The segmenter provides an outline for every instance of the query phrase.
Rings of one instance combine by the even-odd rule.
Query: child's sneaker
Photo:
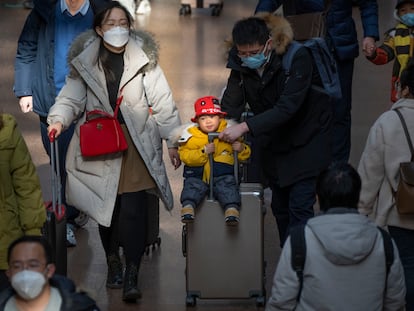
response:
[[[189,223],[194,221],[194,208],[190,205],[185,205],[181,210],[181,221],[184,223]]]
[[[232,226],[238,225],[240,218],[240,214],[238,210],[234,207],[230,207],[225,210],[225,221],[227,225]]]

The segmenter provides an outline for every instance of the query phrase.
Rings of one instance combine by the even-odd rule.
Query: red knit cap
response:
[[[220,106],[219,101],[216,97],[212,96],[205,96],[207,97],[202,97],[196,100],[195,104],[194,105],[195,115],[191,120],[192,122],[196,122],[198,117],[204,115],[220,115],[224,117],[224,116],[228,114],[226,112],[222,112]]]

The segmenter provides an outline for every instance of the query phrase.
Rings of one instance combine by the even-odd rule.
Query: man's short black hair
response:
[[[237,21],[233,28],[232,35],[233,43],[236,45],[252,45],[258,43],[263,46],[270,37],[270,32],[265,22],[262,18],[254,17],[250,17]]]
[[[344,163],[334,163],[320,174],[317,180],[316,188],[316,192],[318,196],[319,203],[321,211],[325,211],[332,207],[340,207],[357,208],[361,189],[361,179],[358,173],[350,164]]]
[[[44,250],[46,258],[46,263],[48,264],[53,263],[52,250],[50,245],[47,239],[46,238],[42,236],[25,235],[15,240],[9,245],[8,249],[7,258],[7,262],[10,263],[10,260],[11,254],[13,250],[18,244],[25,243],[37,243],[42,246]]]

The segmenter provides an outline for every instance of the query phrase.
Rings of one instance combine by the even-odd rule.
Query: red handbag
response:
[[[86,157],[91,157],[125,151],[128,147],[123,131],[117,119],[117,115],[120,103],[123,97],[119,97],[117,101],[116,108],[113,116],[105,111],[97,110],[87,111],[85,123],[80,126],[80,144],[81,154]]]

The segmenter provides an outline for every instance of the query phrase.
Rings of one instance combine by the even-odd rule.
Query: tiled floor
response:
[[[183,120],[188,120],[192,115],[192,104],[196,98],[206,95],[219,95],[226,82],[228,71],[225,67],[224,40],[229,37],[233,23],[238,19],[249,15],[253,12],[256,0],[225,0],[222,15],[218,17],[211,17],[208,10],[194,10],[191,16],[179,16],[180,1],[174,0],[151,0],[152,10],[150,14],[145,16],[137,16],[136,25],[154,33],[160,45],[160,63],[168,79]],[[105,288],[106,266],[104,255],[97,232],[96,222],[91,221],[83,228],[77,231],[78,246],[68,250],[68,275],[80,286],[89,290],[95,298],[103,311],[114,310],[177,311],[186,310],[185,258],[183,257],[181,245],[181,225],[177,208],[170,214],[162,208],[160,215],[160,229],[161,245],[144,257],[140,277],[140,284],[144,298],[137,304],[127,305],[121,301],[121,290],[109,290]],[[17,117],[40,175],[45,198],[50,198],[48,159],[43,150],[39,136],[37,117],[33,114],[22,114],[12,93],[13,75],[13,63],[17,38],[28,12],[20,7],[18,0],[0,0],[0,93],[2,97],[0,104],[0,110],[13,114]],[[380,113],[388,108],[390,65],[376,67],[361,57],[356,60],[354,79],[354,98],[351,163],[357,164],[370,126]],[[280,250],[273,216],[269,209],[265,219],[265,259],[267,263],[266,274],[266,290],[270,292],[271,281]],[[256,307],[254,300],[198,300],[194,310],[226,310],[233,311],[262,309]],[[381,31],[393,26],[392,13],[393,4],[386,0],[379,0]],[[182,183],[181,169],[174,171],[169,167],[169,174],[177,205]],[[269,200],[269,193],[266,191],[266,204]]]

